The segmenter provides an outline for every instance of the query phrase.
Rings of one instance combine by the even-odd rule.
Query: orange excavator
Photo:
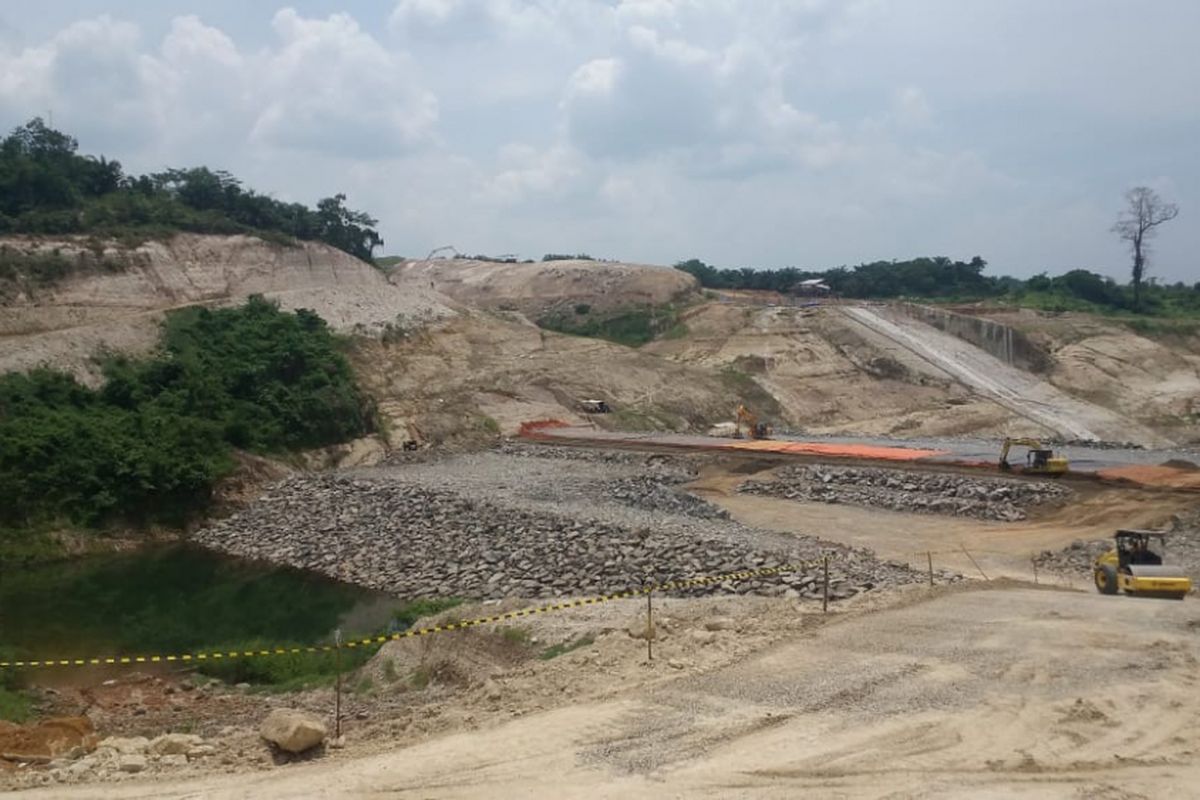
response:
[[[769,439],[773,429],[767,423],[758,421],[757,416],[740,403],[736,412],[736,425],[734,438],[744,438],[748,436],[752,439]],[[744,424],[747,429],[744,435],[742,430]]]

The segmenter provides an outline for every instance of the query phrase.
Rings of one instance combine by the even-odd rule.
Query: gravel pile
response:
[[[974,517],[987,520],[1014,521],[1025,519],[1030,507],[1063,501],[1072,491],[1056,483],[995,478],[981,478],[948,473],[930,474],[875,468],[814,466],[794,466],[778,470],[774,480],[748,480],[741,485],[739,492],[800,500],[863,506],[900,511]]]
[[[637,508],[644,508],[655,511],[693,516],[705,519],[728,519],[729,515],[727,511],[687,493],[674,488],[662,479],[651,477],[638,477],[609,481],[599,487],[600,494],[617,502]]]
[[[350,473],[293,476],[283,481],[243,512],[196,532],[195,542],[224,552],[312,570],[408,598],[451,595],[483,599],[514,596],[533,598],[600,593],[678,578],[734,572],[812,559],[837,551],[830,570],[834,600],[876,587],[919,581],[923,577],[905,565],[880,561],[867,551],[850,549],[811,537],[790,536],[748,528],[726,519],[720,509],[675,490],[669,482],[688,472],[688,466],[620,452],[617,460],[565,458],[539,450],[536,454],[507,455],[497,451],[453,457],[437,463],[368,469]],[[821,587],[818,571],[686,589],[687,594],[721,593],[819,596]]]

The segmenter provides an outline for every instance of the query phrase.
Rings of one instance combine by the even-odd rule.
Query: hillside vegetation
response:
[[[134,241],[171,235],[181,231],[218,234],[250,233],[278,240],[319,240],[369,262],[374,249],[383,243],[370,216],[347,208],[342,193],[318,201],[315,209],[299,203],[286,203],[245,188],[232,174],[203,167],[172,169],[144,176],[125,175],[119,161],[77,154],[77,140],[47,126],[37,117],[0,141],[0,233],[45,234],[92,234]]]
[[[160,354],[145,359],[113,358],[103,365],[105,381],[101,389],[89,389],[67,374],[46,370],[0,375],[0,496],[0,528],[8,528],[6,550],[18,550],[26,528],[63,522],[96,528],[112,523],[180,525],[202,513],[209,504],[214,483],[233,469],[233,448],[267,454],[316,447],[356,438],[373,429],[373,416],[334,337],[321,318],[305,310],[287,314],[259,297],[241,307],[212,310],[193,306],[170,315],[163,328]]]

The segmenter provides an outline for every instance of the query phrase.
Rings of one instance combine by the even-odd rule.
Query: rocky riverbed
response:
[[[408,598],[435,596],[546,598],[607,592],[686,577],[748,570],[834,555],[830,572],[834,600],[866,590],[923,579],[909,567],[810,536],[794,536],[750,528],[729,520],[725,512],[681,490],[679,484],[695,474],[695,462],[671,457],[534,447],[511,446],[503,450],[458,456],[431,462],[387,466],[346,473],[292,476],[275,485],[265,496],[240,513],[196,532],[194,541],[217,550],[312,570]],[[719,593],[814,596],[820,591],[817,568],[795,574],[685,589],[688,594]]]
[[[1029,508],[1061,503],[1071,495],[1071,490],[1059,484],[1047,482],[968,476],[955,473],[924,473],[876,468],[813,466],[787,466],[775,472],[771,480],[750,479],[739,487],[740,492],[797,500],[854,505],[908,512],[939,514],[1002,521],[1018,521],[1026,518]]]

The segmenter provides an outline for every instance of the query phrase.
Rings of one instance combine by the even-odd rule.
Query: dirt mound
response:
[[[0,245],[25,253],[54,254],[65,264],[77,265],[99,260],[106,268],[72,268],[55,280],[24,286],[0,299],[0,372],[25,369],[43,364],[94,377],[93,356],[100,351],[143,352],[154,346],[164,311],[193,304],[223,305],[240,302],[253,293],[277,300],[284,309],[310,308],[339,331],[379,334],[397,327],[407,329],[453,314],[449,300],[415,286],[402,290],[390,284],[379,270],[335,248],[311,241],[288,247],[245,236],[222,237],[181,234],[168,241],[148,241],[133,249],[73,236],[53,239],[7,238]]]
[[[398,285],[421,287],[447,295],[463,303],[477,307],[516,310],[531,316],[569,308],[582,304],[601,312],[633,305],[659,305],[697,294],[698,282],[690,274],[672,268],[635,264],[574,260],[528,263],[501,263],[460,259],[404,261],[392,271],[391,280]]]
[[[0,759],[13,762],[46,763],[59,756],[75,751],[81,754],[95,749],[98,740],[91,722],[87,717],[67,717],[48,719],[25,725],[18,725],[0,720]]]
[[[380,685],[403,679],[416,689],[431,684],[464,688],[479,685],[491,678],[498,676],[530,657],[529,636],[524,629],[511,626],[487,626],[444,634],[396,640],[385,643],[374,657],[360,670],[360,675],[370,677],[373,682]],[[525,604],[519,601],[507,600],[487,605],[461,606],[431,617],[420,619],[412,626],[416,629],[515,610]]]

